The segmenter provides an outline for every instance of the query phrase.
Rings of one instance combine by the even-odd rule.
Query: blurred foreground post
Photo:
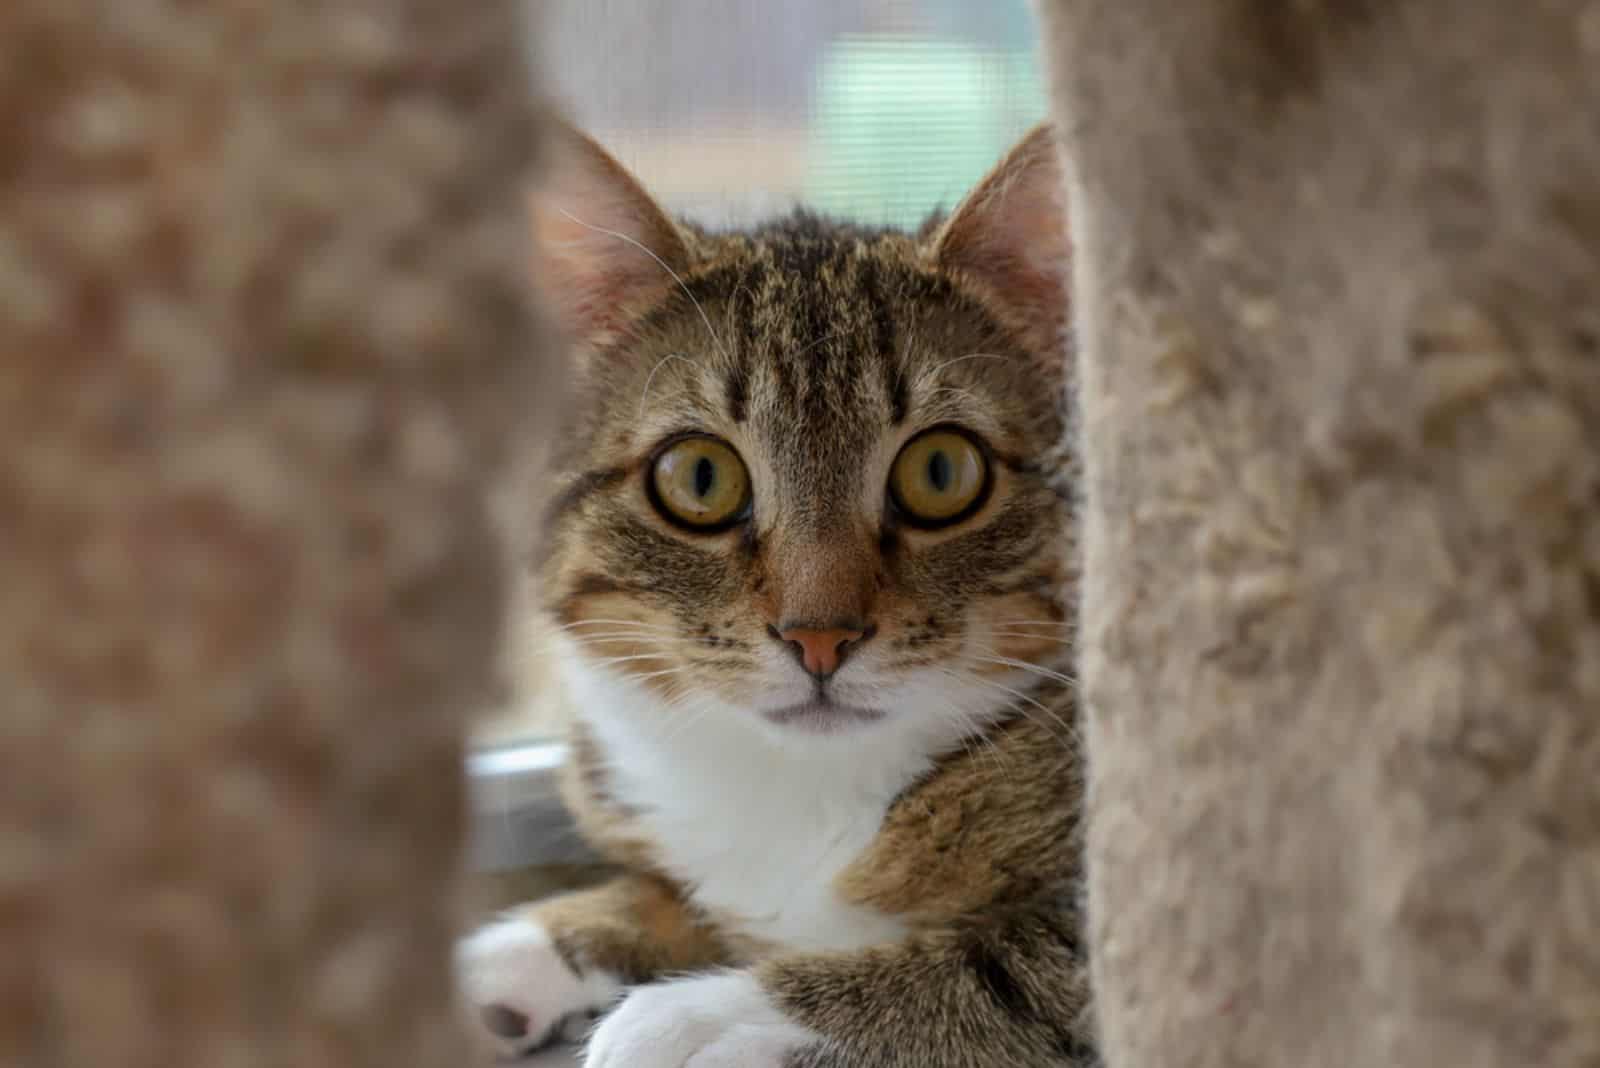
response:
[[[11,0],[0,8],[0,1065],[388,1068],[463,1064],[448,994],[461,836],[463,729],[489,684],[502,608],[499,554],[482,501],[515,429],[539,418],[541,340],[527,307],[522,202],[535,136],[520,14],[511,0],[301,3]]]
[[[1040,0],[1070,166],[1085,484],[1080,664],[1090,774],[1087,859],[1093,981],[1109,1068],[1393,1068],[1600,1065],[1600,124],[1600,8],[1590,1],[1301,0]]]

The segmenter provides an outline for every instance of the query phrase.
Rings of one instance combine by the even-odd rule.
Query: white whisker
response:
[[[664,657],[665,653],[649,653],[599,659],[591,662],[591,666],[600,667],[607,667],[624,663],[650,660],[659,661]]]
[[[933,669],[959,681],[968,681],[1003,692],[1018,700],[1033,706],[1049,718],[1067,734],[1064,742],[1076,738],[1076,732],[1059,714],[1034,698],[1015,689],[969,672],[960,673],[942,668]]]
[[[669,633],[630,631],[617,631],[613,632],[591,632],[581,635],[566,635],[552,640],[539,647],[539,651],[548,652],[558,651],[572,646],[585,647],[592,645],[601,645],[619,641],[674,640],[679,636]]]
[[[950,366],[970,359],[989,359],[1006,360],[1011,358],[1005,355],[994,353],[970,353],[940,363],[921,373],[915,381],[918,385]]]
[[[681,354],[675,353],[669,353],[659,360],[648,374],[642,390],[638,411],[638,418],[642,420],[645,413],[650,388],[656,374],[664,365],[673,360],[684,362],[693,367],[693,362]]]
[[[639,630],[617,630],[613,631],[591,631],[574,634],[565,634],[552,638],[547,644],[553,648],[558,648],[565,644],[578,644],[620,638],[644,639],[653,638],[670,638],[674,635],[662,632]]]
[[[710,706],[704,703],[698,703],[687,708],[687,715],[679,715],[679,711],[685,711],[685,703],[692,698],[699,699],[707,696],[703,690],[691,685],[681,694],[669,700],[667,707],[669,717],[677,720],[672,730],[662,736],[662,742],[669,742],[688,732],[706,716]]]
[[[1003,754],[984,728],[986,724],[975,712],[944,701],[942,710],[951,714],[956,722],[971,729],[971,733],[964,734],[958,739],[965,752],[977,760],[981,754],[987,756],[997,773],[1005,774],[1009,769]]]
[[[1030,619],[993,620],[989,625],[993,627],[1026,626],[1053,628],[1063,628],[1070,625],[1063,621]]]
[[[926,397],[930,398],[942,394],[954,394],[966,399],[975,404],[984,404],[983,400],[970,390],[962,387],[946,386],[927,391]]]
[[[980,661],[1014,668],[1032,673],[1071,686],[1076,686],[1076,680],[1068,675],[1025,661],[1002,656],[986,655],[989,651],[985,650],[974,657]]]
[[[1036,643],[1044,643],[1056,645],[1069,646],[1074,644],[1074,639],[1063,637],[1054,637],[1037,633],[998,631],[991,631],[989,636],[1005,640],[1024,641]]]
[[[679,665],[670,668],[641,674],[627,676],[633,681],[638,682],[654,678],[685,674],[692,670],[692,665]]]
[[[583,626],[589,626],[606,624],[627,626],[677,632],[675,628],[661,624],[652,624],[635,620],[590,618],[563,625],[556,629],[567,630]]]

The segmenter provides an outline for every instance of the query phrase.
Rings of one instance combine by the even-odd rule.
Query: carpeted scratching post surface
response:
[[[1070,161],[1085,483],[1081,667],[1090,778],[1087,852],[1090,949],[1106,1063],[1114,1068],[1591,1067],[1600,1063],[1600,126],[1600,9],[1585,0],[1468,4],[1450,0],[1041,0],[1057,110]]]
[[[0,1065],[30,1068],[463,1065],[449,986],[463,812],[462,731],[490,685],[501,611],[500,552],[482,506],[487,483],[509,455],[513,428],[538,421],[541,337],[527,307],[522,199],[535,145],[520,14],[508,0],[323,3],[8,0],[0,14]]]

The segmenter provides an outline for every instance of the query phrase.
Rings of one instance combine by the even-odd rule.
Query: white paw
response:
[[[648,985],[634,990],[597,1028],[587,1050],[584,1068],[781,1068],[788,1053],[817,1039],[814,1033],[783,1016],[752,977],[738,971]]]
[[[589,1026],[591,1015],[608,1009],[623,989],[616,976],[590,969],[580,976],[565,963],[542,925],[526,919],[507,918],[479,930],[457,945],[458,982],[470,1014],[472,1032],[486,1048],[503,1057],[519,1057],[558,1036],[579,1039]]]

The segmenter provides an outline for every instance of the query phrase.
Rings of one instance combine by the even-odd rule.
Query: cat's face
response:
[[[591,145],[574,139],[582,179],[554,183],[555,213],[543,216],[541,268],[583,352],[579,399],[558,464],[555,502],[546,518],[541,595],[586,670],[621,674],[660,699],[655,714],[735,717],[788,736],[839,734],[911,717],[935,732],[986,720],[1023,701],[1034,681],[1067,660],[1068,506],[1061,473],[1065,248],[1052,147],[1043,131],[1026,140],[949,221],[927,235],[864,231],[800,217],[744,234],[706,235],[669,224],[625,175]]]

